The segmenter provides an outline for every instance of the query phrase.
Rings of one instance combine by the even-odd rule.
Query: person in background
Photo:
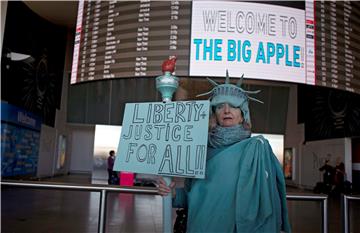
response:
[[[326,159],[324,165],[318,169],[320,170],[318,171],[323,171],[323,182],[324,186],[323,189],[323,193],[328,194],[330,194],[332,187],[334,179],[334,167],[329,164],[329,159]]]
[[[345,167],[344,163],[339,159],[341,158],[337,158],[337,163],[335,167],[334,183],[333,194],[338,195],[339,195],[344,192],[345,173]]]
[[[118,176],[116,171],[113,171],[113,168],[115,160],[115,152],[116,151],[113,150],[109,151],[109,155],[107,161],[108,179],[108,184],[118,184]]]
[[[258,101],[247,94],[252,93],[259,93],[247,91],[241,88],[241,78],[237,85],[230,84],[228,72],[225,83],[220,85],[209,79],[214,86],[212,90],[206,94],[211,94],[210,103],[212,110],[210,121],[205,179],[185,179],[184,188],[175,188],[174,181],[168,186],[162,177],[158,180],[158,194],[165,196],[171,194],[173,198],[173,207],[188,209],[186,232],[269,232],[274,233],[283,231],[291,233],[286,203],[286,193],[284,176],[279,162],[273,153],[269,142],[262,136],[251,137],[251,130],[250,113],[248,103],[249,99]]]

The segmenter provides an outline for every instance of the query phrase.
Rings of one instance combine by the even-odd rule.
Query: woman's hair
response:
[[[209,117],[209,131],[210,131],[216,127],[218,123],[217,124],[216,115],[212,112]]]

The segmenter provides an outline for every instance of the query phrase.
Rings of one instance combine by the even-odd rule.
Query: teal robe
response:
[[[279,162],[273,153],[271,147],[266,139],[261,136],[256,136],[226,147],[215,149],[209,147],[208,150],[205,179],[187,179],[185,182],[185,187],[176,189],[176,196],[173,200],[173,207],[184,207],[188,208],[188,217],[187,232],[238,232],[245,233],[265,232],[274,233],[282,231],[291,232],[288,217],[286,202],[286,194],[284,177]]]

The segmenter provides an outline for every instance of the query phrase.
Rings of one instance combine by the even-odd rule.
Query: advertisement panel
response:
[[[41,118],[34,114],[23,109],[1,101],[1,177],[26,176],[35,176],[37,171],[38,165],[39,148],[40,142]]]
[[[250,2],[194,1],[192,11],[190,70],[190,76],[223,76],[227,68],[231,75],[240,77],[244,73],[246,78],[250,78],[291,82],[305,83],[306,68],[305,49],[305,10],[281,6]]]

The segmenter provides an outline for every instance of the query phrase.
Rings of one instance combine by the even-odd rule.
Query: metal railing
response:
[[[287,200],[293,200],[312,201],[322,201],[322,231],[323,233],[327,233],[328,231],[328,196],[326,195],[309,195],[305,194],[297,195],[288,194],[287,196]]]
[[[105,233],[106,217],[106,208],[107,196],[108,192],[130,193],[135,194],[141,194],[158,195],[156,188],[134,187],[120,187],[108,185],[85,185],[62,183],[31,182],[23,181],[8,181],[4,180],[0,182],[1,186],[11,186],[27,188],[53,189],[83,191],[100,192],[99,212],[98,233]],[[327,195],[307,195],[303,194],[299,195],[295,194],[289,194],[285,197],[289,200],[317,201],[322,201],[322,232],[327,233],[328,231],[328,214]]]
[[[342,217],[343,225],[343,231],[344,233],[348,233],[350,232],[349,221],[349,200],[354,200],[359,201],[360,199],[360,195],[342,195],[342,209],[343,215],[342,213],[343,219]]]
[[[83,191],[100,192],[99,212],[98,231],[100,233],[105,233],[106,217],[106,208],[107,196],[108,192],[116,192],[138,194],[144,194],[157,195],[157,189],[153,188],[135,187],[122,187],[98,185],[83,185],[73,184],[55,183],[33,182],[6,181],[1,181],[1,186],[12,186],[30,188],[54,189]]]

